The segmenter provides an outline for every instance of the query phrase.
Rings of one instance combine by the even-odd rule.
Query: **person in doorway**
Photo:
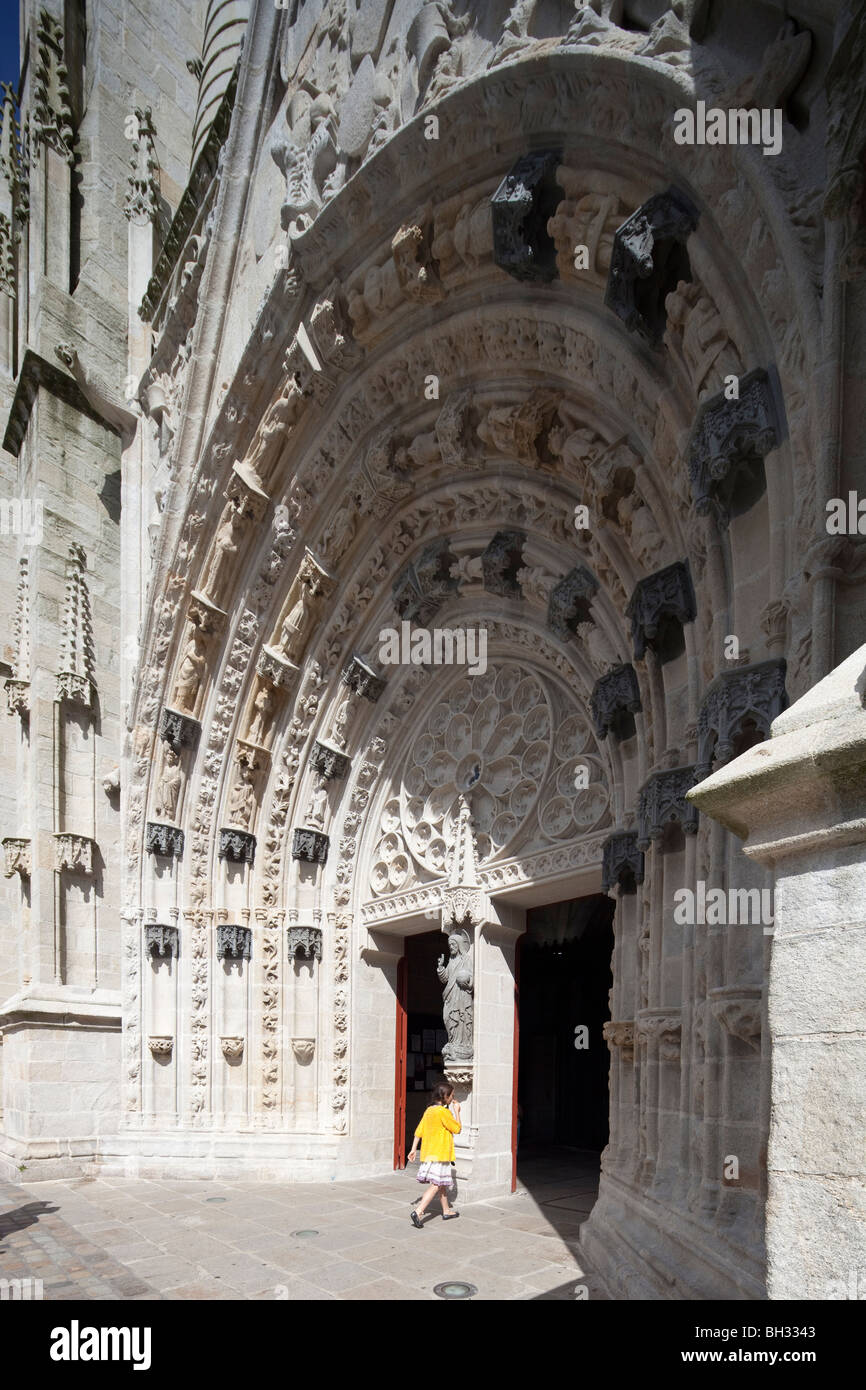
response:
[[[447,1082],[438,1084],[433,1090],[432,1103],[425,1111],[415,1133],[413,1146],[408,1156],[410,1163],[416,1160],[420,1143],[421,1164],[417,1176],[419,1182],[428,1186],[411,1218],[417,1229],[424,1229],[421,1216],[436,1195],[440,1197],[443,1219],[447,1220],[458,1217],[459,1213],[453,1210],[448,1201],[447,1190],[453,1186],[452,1167],[455,1155],[453,1135],[461,1132],[460,1105],[454,1098],[454,1088]]]

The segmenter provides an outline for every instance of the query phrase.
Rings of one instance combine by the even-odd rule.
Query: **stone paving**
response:
[[[457,1203],[461,1219],[443,1223],[435,1199],[422,1232],[410,1223],[411,1203],[421,1194],[411,1169],[367,1181],[286,1185],[243,1182],[147,1180],[108,1177],[0,1186],[0,1279],[42,1279],[45,1300],[184,1300],[209,1299],[346,1300],[435,1300],[434,1285],[451,1279],[476,1284],[480,1300],[575,1299],[575,1285],[585,1284],[590,1299],[605,1298],[602,1287],[585,1268],[577,1249],[578,1230],[596,1199],[598,1164],[561,1155],[522,1163],[517,1193],[492,1201]]]

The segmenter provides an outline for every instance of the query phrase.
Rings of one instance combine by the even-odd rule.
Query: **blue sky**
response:
[[[0,80],[9,82],[17,89],[19,66],[18,44],[19,10],[18,0],[0,0]]]

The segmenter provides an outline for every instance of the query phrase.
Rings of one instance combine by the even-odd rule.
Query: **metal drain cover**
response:
[[[291,1232],[291,1235],[295,1237],[313,1237],[318,1236],[319,1232],[318,1230],[310,1229],[302,1229]]]
[[[205,1199],[206,1203],[223,1203],[228,1200],[224,1197],[212,1197],[214,1198]]]
[[[479,1292],[474,1284],[461,1281],[448,1281],[435,1285],[433,1291],[438,1297],[449,1300],[469,1299]]]

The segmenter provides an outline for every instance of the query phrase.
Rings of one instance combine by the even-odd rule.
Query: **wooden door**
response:
[[[405,955],[400,958],[397,968],[395,1060],[395,1110],[394,1133],[394,1168],[402,1170],[406,1165],[406,1106],[407,1012],[408,960]]]

